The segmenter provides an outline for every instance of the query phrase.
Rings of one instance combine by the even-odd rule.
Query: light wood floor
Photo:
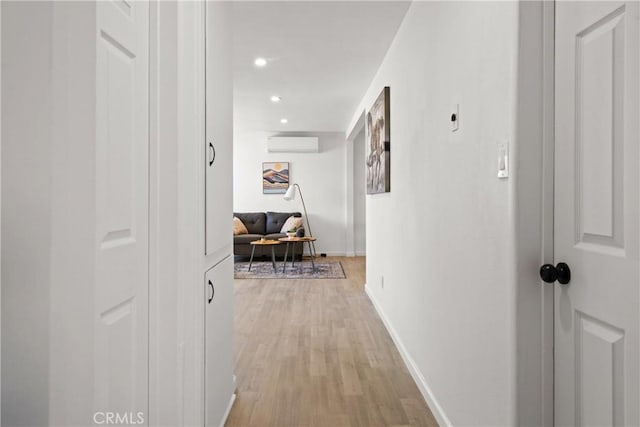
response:
[[[235,372],[237,376],[237,398],[226,425],[231,426],[403,426],[413,425],[438,426],[411,377],[384,326],[364,291],[364,258],[328,258],[342,263],[348,279],[338,280],[290,280],[244,279],[235,281]]]

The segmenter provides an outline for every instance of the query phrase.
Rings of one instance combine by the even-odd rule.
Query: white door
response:
[[[232,223],[233,187],[232,183],[233,169],[233,86],[231,70],[231,31],[230,26],[231,6],[229,2],[206,2],[206,143],[205,188],[205,236],[205,255],[218,255],[212,259],[216,261],[229,254],[232,244]]]
[[[143,413],[146,421],[148,398],[148,175],[149,45],[149,11],[147,2],[110,1],[97,3],[96,62],[96,199],[95,356],[95,411]]]
[[[233,323],[233,261],[231,256],[227,256],[224,260],[205,273],[205,334],[206,338],[205,357],[205,426],[220,426],[223,422],[231,401],[234,390],[232,345]]]
[[[639,367],[638,347],[639,331],[638,193],[639,189],[639,70],[638,2],[582,2],[560,1],[556,3],[555,188],[555,262],[566,262],[572,271],[569,284],[555,283],[555,424],[564,426],[575,425],[607,426],[639,425]]]

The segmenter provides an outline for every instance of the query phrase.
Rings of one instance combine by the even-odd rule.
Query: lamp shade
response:
[[[284,196],[283,195],[284,200],[290,201],[294,199],[295,197],[295,185],[290,185]]]

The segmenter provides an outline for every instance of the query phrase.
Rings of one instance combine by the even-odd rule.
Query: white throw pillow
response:
[[[297,229],[302,227],[303,224],[302,217],[298,217],[290,216],[283,225],[280,232],[282,233],[286,233],[293,229],[297,230]]]

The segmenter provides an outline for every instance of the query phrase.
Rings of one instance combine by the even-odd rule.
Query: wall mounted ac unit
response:
[[[267,141],[267,152],[280,153],[317,153],[319,149],[318,141],[318,137],[269,137]]]

